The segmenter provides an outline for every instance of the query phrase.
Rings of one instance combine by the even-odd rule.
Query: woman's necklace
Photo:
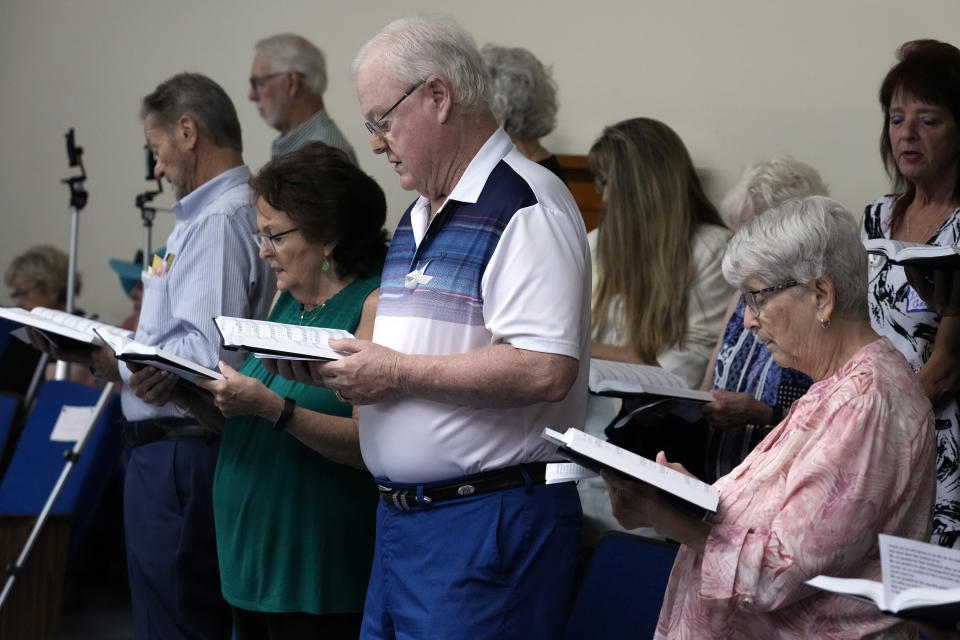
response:
[[[923,244],[927,243],[931,238],[934,233],[939,231],[951,214],[957,208],[952,203],[946,210],[942,212],[922,227],[917,235],[911,234],[911,220],[910,216],[904,216],[905,220],[906,234],[912,241]]]
[[[308,311],[302,303],[299,321],[300,326],[304,326],[304,320],[306,319],[308,325],[312,324],[317,318],[325,307],[326,301],[325,301]]]

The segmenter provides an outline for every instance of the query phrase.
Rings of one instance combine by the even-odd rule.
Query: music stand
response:
[[[21,552],[14,563],[6,567],[7,578],[0,596],[0,611],[6,601],[15,581],[36,541],[69,475],[77,461],[93,429],[96,425],[110,397],[114,385],[111,381],[104,387],[96,404],[89,425],[84,431],[82,437],[77,440],[72,450],[64,451],[66,461],[59,477],[46,501],[28,538]]]

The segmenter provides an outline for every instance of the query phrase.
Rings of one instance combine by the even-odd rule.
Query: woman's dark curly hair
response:
[[[387,250],[387,235],[383,227],[386,215],[386,203],[384,193],[374,179],[355,166],[343,151],[320,142],[312,142],[291,153],[271,160],[250,181],[254,202],[260,197],[273,208],[286,214],[309,242],[320,244],[336,242],[332,255],[338,277],[345,279],[368,276],[382,268]]]

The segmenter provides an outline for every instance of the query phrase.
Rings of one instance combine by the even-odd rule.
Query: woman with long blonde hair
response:
[[[604,203],[604,212],[592,247],[594,263],[593,320],[593,358],[657,364],[683,377],[692,388],[700,384],[724,317],[725,307],[732,290],[723,278],[720,267],[729,232],[715,208],[706,197],[690,157],[679,136],[664,123],[648,118],[634,118],[606,127],[589,152],[588,161]]]

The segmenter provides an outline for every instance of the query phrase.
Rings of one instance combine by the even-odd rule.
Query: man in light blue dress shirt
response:
[[[327,78],[324,55],[316,46],[300,36],[284,32],[261,40],[254,47],[255,55],[251,70],[248,98],[257,105],[260,114],[269,125],[282,134],[272,142],[271,157],[283,156],[312,141],[320,141],[344,151],[356,165],[357,161],[353,148],[324,108],[323,94],[326,90]]]
[[[265,318],[275,290],[275,279],[266,262],[260,259],[252,234],[257,227],[248,184],[250,173],[243,163],[240,127],[234,106],[222,88],[204,75],[183,73],[170,78],[142,100],[141,112],[147,144],[156,156],[155,175],[167,179],[179,201],[173,206],[177,221],[166,243],[166,259],[156,261],[150,277],[145,276],[142,310],[135,339],[215,370],[220,359],[239,367],[241,355],[222,351],[213,318],[219,315]],[[124,516],[135,638],[192,639],[229,639],[232,627],[229,607],[221,597],[212,511],[212,481],[220,438],[171,402],[173,375],[148,366],[133,372],[105,347],[94,351],[89,359],[105,378],[124,382],[122,405],[129,424],[123,433],[131,450],[125,483]]]

